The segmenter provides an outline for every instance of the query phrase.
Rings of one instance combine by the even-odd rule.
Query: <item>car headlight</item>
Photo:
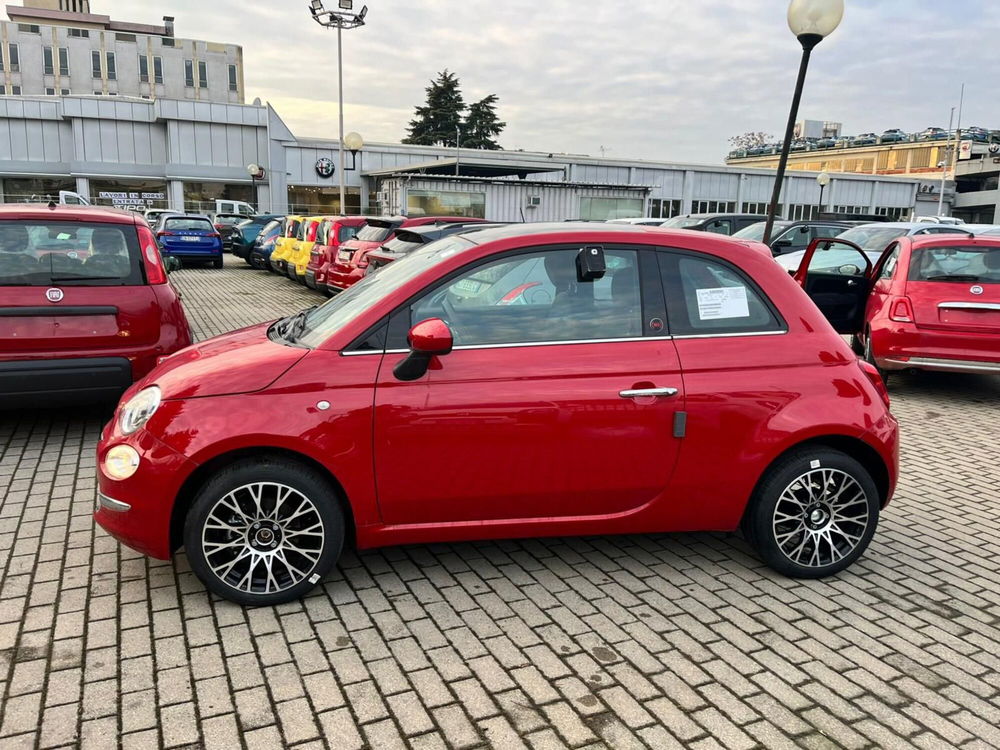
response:
[[[123,435],[131,435],[143,426],[153,415],[161,403],[161,391],[155,385],[142,390],[132,398],[122,407],[119,418],[119,428]]]
[[[103,468],[105,475],[114,480],[123,480],[133,476],[139,467],[140,457],[135,449],[127,445],[117,445],[109,450],[104,459]]]

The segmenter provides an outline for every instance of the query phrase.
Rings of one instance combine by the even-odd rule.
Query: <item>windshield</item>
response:
[[[856,227],[841,234],[838,238],[854,243],[867,252],[880,253],[895,239],[907,234],[907,230],[902,228],[882,227]]]
[[[369,275],[337,296],[308,313],[302,327],[302,332],[296,343],[312,348],[320,345],[335,332],[371,308],[386,296],[435,265],[474,245],[470,241],[457,237],[451,237],[425,245],[404,258],[385,267],[378,273]]]
[[[394,231],[394,227],[388,227],[369,224],[359,231],[356,236],[356,240],[370,242],[382,242],[388,238]]]
[[[669,228],[685,228],[702,224],[704,220],[699,218],[681,217],[677,217],[667,221],[661,226]]]
[[[734,234],[733,237],[755,241],[762,241],[763,239],[766,222],[758,222],[748,226]],[[788,222],[775,222],[773,227],[772,238],[777,237],[781,230],[788,226]]]
[[[163,227],[165,231],[193,231],[214,232],[214,227],[207,219],[189,218],[180,218],[172,217],[165,220]]]
[[[0,221],[0,286],[49,286],[54,284],[97,285],[137,285],[143,283],[138,238],[134,226],[77,222]]]
[[[940,281],[1000,283],[1000,247],[968,246],[923,247],[915,249],[911,258],[908,279],[912,281]]]

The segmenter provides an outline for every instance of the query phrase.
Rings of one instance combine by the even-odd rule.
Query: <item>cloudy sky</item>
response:
[[[345,112],[347,129],[360,131],[368,141],[399,141],[428,81],[445,67],[459,73],[467,102],[496,92],[507,128],[500,140],[504,148],[598,154],[603,145],[608,156],[719,163],[728,149],[727,137],[749,130],[782,133],[801,49],[786,26],[787,0],[633,0],[629,3],[577,0],[369,0],[368,26],[345,33]],[[848,0],[844,23],[814,53],[799,116],[843,122],[845,133],[947,126],[950,107],[958,105],[960,84],[967,84],[963,124],[1000,128],[995,32],[1000,26],[1000,5],[990,0]],[[92,9],[118,19],[156,23],[165,12],[176,16],[176,35],[241,44],[244,48],[248,100],[270,101],[297,135],[327,137],[336,135],[336,36],[312,22],[305,0],[93,0]]]

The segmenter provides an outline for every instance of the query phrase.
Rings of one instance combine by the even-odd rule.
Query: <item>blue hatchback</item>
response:
[[[166,218],[156,236],[163,256],[168,257],[176,257],[184,262],[192,261],[210,263],[216,268],[223,268],[223,245],[221,236],[207,216],[195,215],[179,215]]]

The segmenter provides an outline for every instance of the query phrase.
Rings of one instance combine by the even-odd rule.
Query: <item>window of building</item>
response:
[[[11,90],[12,95],[21,95],[22,91],[21,86],[19,85],[12,85]]]
[[[237,66],[231,63],[228,67],[229,89],[232,92],[238,92],[238,75]]]
[[[194,87],[194,61],[189,59],[184,61],[185,75],[185,87]]]
[[[901,221],[908,217],[910,212],[910,208],[898,207],[876,207],[875,212],[876,215],[888,217],[888,221]]]
[[[67,32],[69,37],[84,38],[90,38],[89,30],[85,29],[71,28]]]
[[[643,215],[643,198],[609,198],[581,197],[580,202],[580,219],[586,221],[605,221],[610,219],[639,217]]]
[[[102,68],[100,51],[96,50],[92,50],[92,78],[102,78]]]
[[[90,179],[90,190],[95,204],[125,209],[167,208],[167,186],[165,182],[153,180],[103,179]]]
[[[176,40],[171,37],[164,37],[160,40],[163,47],[176,47]]]
[[[456,311],[448,320],[454,327],[456,346],[514,345],[524,343],[599,340],[641,337],[643,329],[639,289],[638,253],[633,250],[605,250],[607,273],[600,279],[585,283],[578,283],[576,261],[580,248],[570,249],[552,249],[505,258],[474,267],[426,294],[411,305],[411,323],[449,314],[443,310]]]
[[[117,96],[119,95],[118,92],[113,91],[109,91],[107,95],[110,96]]]
[[[864,206],[855,206],[839,205],[834,207],[834,213],[843,214],[863,214],[868,213],[868,208]]]
[[[19,32],[24,33],[29,33],[40,34],[40,26],[33,24],[29,24],[19,23],[17,26]]]
[[[728,202],[724,201],[702,200],[692,202],[692,213],[734,213],[736,208],[735,201]]]
[[[407,193],[408,215],[413,216],[427,215],[432,216],[460,216],[476,218],[485,218],[485,193],[473,192],[457,192],[413,189]]]
[[[9,68],[10,72],[19,72],[19,49],[17,43],[11,43],[8,45],[9,63]]]
[[[43,71],[45,75],[54,75],[53,49],[50,45],[43,47]]]
[[[46,88],[45,90],[45,94],[49,96],[54,96],[55,94],[55,89],[53,88]]]
[[[681,214],[682,200],[655,199],[650,200],[650,217],[668,219]]]
[[[135,34],[127,33],[116,33],[115,38],[117,42],[126,42],[133,43],[137,41]]]
[[[140,82],[149,83],[149,61],[147,56],[140,54],[138,57],[139,76]]]
[[[788,218],[792,220],[809,220],[817,218],[820,212],[820,207],[816,205],[800,204],[793,204],[789,206]]]
[[[139,96],[143,99],[149,100],[151,98],[150,95],[146,94],[143,94]]]
[[[158,56],[154,56],[153,60],[154,82],[157,84],[163,84],[162,58]]]
[[[108,80],[116,80],[116,61],[114,52],[106,52],[107,74]]]
[[[63,96],[68,96],[71,94],[71,90],[68,88],[64,88],[60,89],[60,95]]]
[[[103,91],[97,90],[96,90],[92,93],[96,96],[103,96]]]
[[[767,213],[768,208],[768,204],[764,202],[744,202],[742,205],[742,212],[748,214],[756,214],[763,215]]]
[[[68,48],[60,47],[58,51],[59,73],[62,76],[67,76],[70,74],[69,67],[69,61]]]
[[[199,61],[198,65],[199,75],[199,87],[203,89],[208,88],[207,63],[203,61]]]

